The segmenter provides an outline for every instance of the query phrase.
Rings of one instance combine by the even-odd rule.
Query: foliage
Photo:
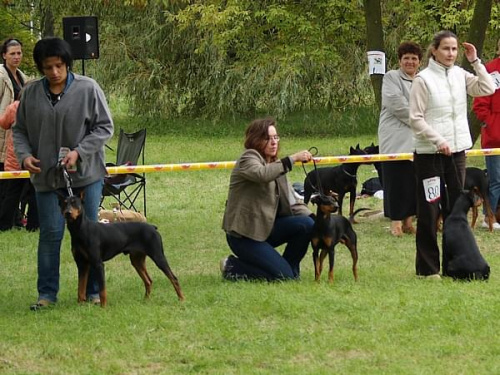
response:
[[[23,72],[32,76],[35,74],[36,69],[31,57],[31,52],[36,39],[34,35],[24,26],[29,24],[29,18],[27,18],[25,13],[16,11],[14,8],[8,7],[0,7],[0,43],[9,38],[15,38],[20,40],[23,45],[23,52],[24,58],[22,68]]]
[[[157,0],[88,0],[84,2],[70,2],[63,0],[19,0],[0,7],[2,12],[33,21],[35,36],[44,30],[49,14],[53,14],[55,34],[62,35],[60,18],[75,15],[96,15],[99,20],[100,44],[100,60],[91,63],[96,65],[93,75],[107,91],[129,100],[131,113],[172,118],[186,116],[218,119],[233,116],[253,117],[261,113],[271,113],[281,118],[296,112],[323,110],[340,113],[351,107],[373,105],[374,99],[367,71],[365,24],[362,0],[270,0],[264,1],[242,0],[175,1]],[[453,29],[461,39],[466,37],[476,0],[415,1],[405,0],[381,0],[388,70],[397,66],[396,48],[401,41],[412,39],[427,47],[435,31]],[[485,57],[493,57],[498,30],[498,2],[495,1],[484,51]],[[17,29],[11,23],[1,22],[0,35]]]
[[[361,18],[349,14],[346,7],[335,1],[323,2],[318,6],[314,1],[299,5],[295,1],[276,2],[232,1],[223,2],[198,2],[182,7],[151,4],[135,17],[148,20],[150,32],[141,34],[115,23],[109,29],[108,40],[115,48],[109,62],[121,76],[121,81],[127,83],[121,87],[134,101],[134,110],[165,113],[170,116],[193,114],[213,116],[270,112],[278,115],[311,108],[344,108],[351,103],[366,104],[371,100],[362,78],[363,54],[349,53],[353,45],[363,43],[358,28]],[[339,31],[352,35],[351,42],[340,44],[336,42]],[[359,9],[357,2],[351,2],[350,9]],[[340,18],[344,19],[342,25],[337,24]],[[153,57],[150,51],[156,51]],[[162,11],[163,17],[157,14]]]

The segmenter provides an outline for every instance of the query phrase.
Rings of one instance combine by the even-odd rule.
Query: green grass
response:
[[[337,249],[335,285],[328,285],[325,273],[321,283],[315,283],[310,252],[302,262],[302,281],[282,283],[243,282],[237,283],[222,281],[218,261],[229,253],[221,224],[230,171],[224,170],[148,173],[148,218],[162,233],[167,257],[182,286],[187,301],[179,303],[170,283],[150,261],[149,270],[155,282],[150,300],[143,300],[143,284],[124,255],[106,263],[109,304],[106,309],[76,303],[77,273],[70,251],[69,235],[65,236],[62,249],[60,294],[57,307],[33,314],[27,307],[36,300],[36,259],[37,233],[16,232],[0,233],[0,374],[344,374],[491,374],[500,372],[499,300],[500,279],[497,274],[500,264],[498,234],[476,229],[477,241],[492,270],[491,281],[466,283],[444,280],[438,283],[414,278],[415,237],[392,238],[389,234],[389,220],[360,217],[355,229],[359,235],[360,282],[353,281],[349,251],[340,244]],[[242,149],[243,122],[237,132],[219,137],[167,131],[165,135],[150,136],[147,141],[146,158],[149,164],[235,160]],[[345,137],[299,136],[293,132],[283,139],[282,155],[316,145],[322,156],[347,154],[349,146],[359,142],[363,147],[376,140],[376,136]],[[381,209],[382,202],[375,198],[358,199],[355,206]],[[375,175],[372,166],[360,166],[359,182]],[[299,167],[290,173],[290,181],[303,181],[304,173]],[[484,165],[480,158],[470,158],[470,165]]]

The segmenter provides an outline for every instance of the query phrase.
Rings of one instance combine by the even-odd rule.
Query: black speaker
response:
[[[99,49],[98,28],[97,17],[91,16],[85,17],[63,17],[63,26],[64,40],[70,44],[74,59],[95,59],[99,58]]]

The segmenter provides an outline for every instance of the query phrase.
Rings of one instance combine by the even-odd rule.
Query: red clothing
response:
[[[5,111],[0,117],[0,126],[6,130],[6,144],[7,142],[6,151],[4,165],[4,171],[11,171],[22,170],[15,155],[11,128],[15,121],[16,112],[19,105],[19,101],[15,101],[7,107]]]
[[[475,98],[473,104],[473,110],[480,121],[481,121],[486,125],[481,127],[481,148],[500,148],[500,89],[497,89],[493,95]],[[500,75],[500,57],[498,57],[484,65],[489,73],[497,71]]]

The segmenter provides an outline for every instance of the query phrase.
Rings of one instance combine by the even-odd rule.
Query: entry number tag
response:
[[[429,178],[423,180],[424,190],[426,199],[429,203],[433,203],[439,201],[440,199],[440,178],[441,177],[438,176]]]
[[[495,85],[495,89],[498,90],[500,87],[500,73],[497,71],[495,71],[491,73],[490,74],[493,79],[493,81]]]

